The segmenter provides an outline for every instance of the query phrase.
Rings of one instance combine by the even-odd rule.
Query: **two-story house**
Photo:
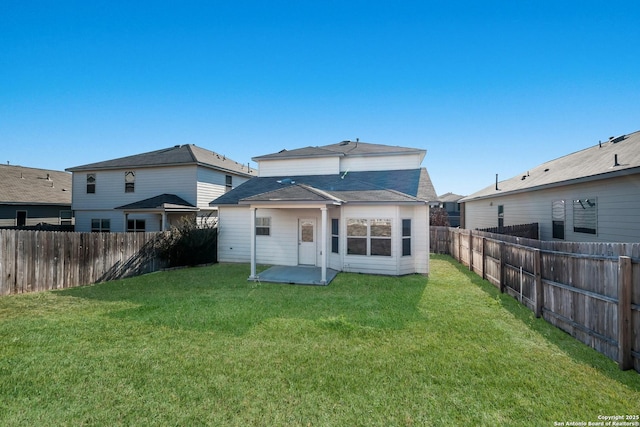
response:
[[[220,154],[189,144],[75,167],[66,169],[73,174],[72,208],[75,213],[76,231],[112,232],[153,231],[166,230],[184,215],[194,215],[202,219],[217,215],[216,208],[209,202],[255,176],[255,171],[246,164],[241,164]]]
[[[256,273],[256,263],[285,266],[318,266],[322,273],[318,283],[327,284],[327,270],[394,275],[429,272],[429,202],[438,199],[426,169],[420,166],[427,152],[421,149],[372,144],[355,141],[345,141],[336,144],[287,150],[253,158],[258,163],[259,177],[251,180],[213,201],[212,205],[218,206],[220,230],[218,255],[221,262],[251,262],[251,279],[261,279]]]

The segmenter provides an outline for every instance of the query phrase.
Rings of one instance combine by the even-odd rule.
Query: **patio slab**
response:
[[[257,274],[257,279],[248,279],[253,281],[280,283],[310,285],[328,285],[336,276],[338,271],[327,268],[326,277],[326,283],[321,283],[321,268],[312,266],[273,266]]]

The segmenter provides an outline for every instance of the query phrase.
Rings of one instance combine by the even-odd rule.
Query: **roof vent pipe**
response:
[[[614,154],[614,165],[613,165],[614,167],[619,166],[620,166],[619,162],[618,161],[618,155],[616,154]]]
[[[498,185],[498,174],[496,174],[495,189],[497,191],[499,190]]]

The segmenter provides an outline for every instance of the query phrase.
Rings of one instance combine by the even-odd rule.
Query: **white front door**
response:
[[[315,227],[316,223],[315,219],[299,219],[299,264],[304,265],[316,265],[316,242]]]

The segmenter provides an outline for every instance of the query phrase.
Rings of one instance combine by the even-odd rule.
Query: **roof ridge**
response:
[[[345,201],[328,192],[303,183],[299,183],[301,184],[293,184],[299,186],[320,196],[332,199],[332,200],[340,202],[344,202]]]

